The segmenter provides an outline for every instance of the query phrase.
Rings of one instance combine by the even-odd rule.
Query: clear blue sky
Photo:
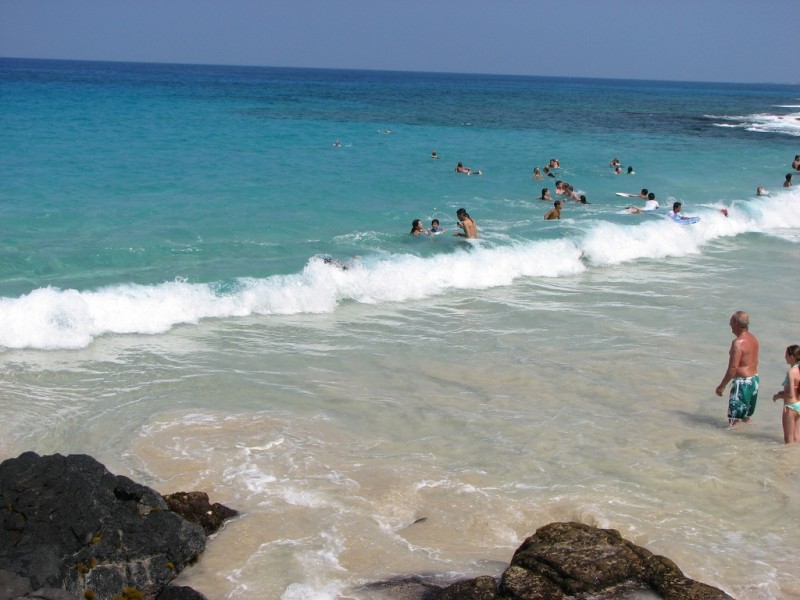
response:
[[[480,0],[29,0],[0,0],[0,56],[42,58],[426,71],[675,80],[800,83],[800,0]]]

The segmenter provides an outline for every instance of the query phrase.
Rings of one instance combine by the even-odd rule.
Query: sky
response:
[[[392,2],[385,0],[0,0],[0,56],[4,57],[386,70],[724,82],[800,84],[800,0],[401,0]]]

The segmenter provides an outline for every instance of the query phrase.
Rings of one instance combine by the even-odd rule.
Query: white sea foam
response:
[[[747,131],[767,133],[777,133],[800,137],[800,112],[784,114],[760,113],[745,115],[733,115],[729,116],[715,115],[706,115],[706,118],[720,122],[713,124],[718,127],[736,127],[746,129]],[[786,106],[783,108],[798,108],[795,106]]]
[[[482,242],[451,253],[425,257],[403,254],[358,259],[341,265],[331,264],[320,257],[311,258],[301,273],[263,278],[241,278],[234,285],[202,284],[178,280],[151,286],[128,284],[87,291],[46,287],[17,298],[0,298],[0,346],[7,348],[72,349],[85,347],[97,337],[108,334],[160,334],[179,324],[193,324],[203,319],[278,315],[330,313],[343,302],[374,304],[411,301],[441,295],[457,289],[472,290],[511,285],[520,278],[569,276],[594,266],[616,265],[640,259],[697,254],[711,240],[752,232],[770,233],[789,240],[800,227],[797,190],[782,190],[768,197],[733,204],[727,218],[719,212],[722,205],[700,205],[696,212],[702,221],[687,228],[653,215],[636,216],[636,225],[621,225],[600,219],[560,240],[528,242],[520,241],[499,247]]]

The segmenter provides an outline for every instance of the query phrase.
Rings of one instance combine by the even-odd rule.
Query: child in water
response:
[[[429,231],[423,228],[421,219],[416,219],[412,221],[412,229],[411,227],[410,235],[418,236],[423,235],[428,235]]]
[[[431,224],[429,231],[432,234],[437,234],[441,233],[445,231],[444,229],[440,227],[440,221],[437,219],[432,219]]]

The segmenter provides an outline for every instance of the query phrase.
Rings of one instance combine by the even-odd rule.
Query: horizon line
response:
[[[579,75],[547,75],[508,73],[497,73],[446,71],[431,71],[411,69],[392,69],[341,67],[324,67],[221,63],[127,60],[58,58],[44,57],[5,56],[0,56],[0,60],[16,60],[124,64],[160,65],[181,66],[245,68],[313,70],[324,71],[343,71],[389,73],[412,73],[436,75],[462,75],[529,78],[574,79],[615,81],[636,81],[674,83],[718,84],[741,85],[763,85],[800,86],[800,81],[795,83],[772,81],[749,82],[716,80],[684,79],[644,79],[629,77],[606,77]]]

